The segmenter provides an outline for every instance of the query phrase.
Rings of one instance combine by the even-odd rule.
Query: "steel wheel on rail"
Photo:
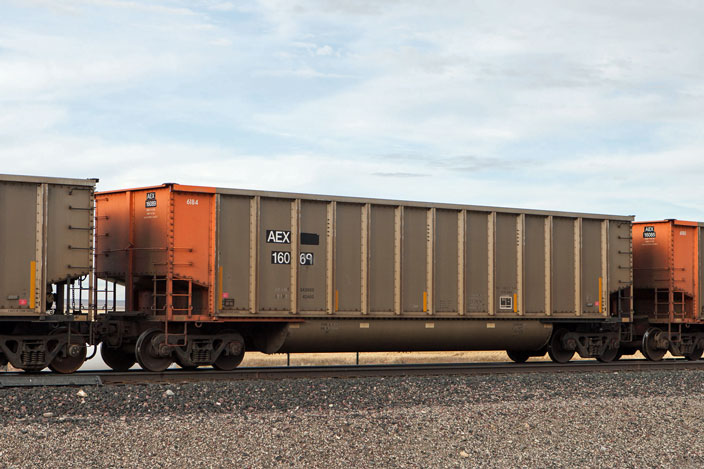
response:
[[[644,333],[642,340],[642,353],[648,360],[655,361],[660,361],[667,351],[667,347],[663,347],[659,342],[662,342],[662,334],[664,334],[661,330],[655,327],[651,327]]]
[[[553,362],[563,364],[568,363],[574,355],[575,351],[566,349],[562,342],[563,337],[569,332],[565,329],[556,329],[553,333],[548,346],[548,354]]]
[[[695,361],[699,360],[704,352],[704,349],[698,346],[694,346],[696,347],[690,352],[686,354],[685,353],[685,358],[690,361]]]
[[[163,331],[156,329],[150,329],[143,332],[139,337],[136,343],[135,349],[135,353],[137,361],[142,368],[147,371],[158,372],[162,372],[168,368],[173,362],[172,357],[166,353],[161,353],[160,349],[163,343],[155,341],[162,335],[161,339],[163,342]]]
[[[233,371],[242,361],[245,354],[245,343],[243,337],[238,333],[233,331],[229,331],[224,333],[228,336],[223,350],[218,357],[213,363],[213,367],[218,370],[225,371]]]
[[[70,342],[66,344],[64,349],[60,350],[48,366],[51,370],[58,373],[67,374],[77,371],[85,362],[87,350],[84,338],[77,333],[71,332]],[[50,335],[55,336],[69,334],[66,328],[54,330]]]
[[[600,355],[595,358],[600,362],[605,363],[619,360],[621,356],[620,350],[618,347],[612,348],[614,347],[607,347]]]
[[[531,353],[524,351],[507,350],[506,352],[509,358],[516,363],[525,363],[527,360],[531,355]]]
[[[113,371],[124,372],[130,369],[136,362],[135,354],[127,352],[120,348],[109,347],[104,344],[101,347],[101,356],[103,360]]]
[[[177,353],[175,359],[176,364],[182,369],[186,371],[193,371],[195,370],[199,367],[195,365],[185,365]]]

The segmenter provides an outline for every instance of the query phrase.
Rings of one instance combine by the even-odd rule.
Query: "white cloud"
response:
[[[333,53],[333,49],[329,45],[325,45],[316,49],[315,53],[319,56],[328,56],[332,54]]]

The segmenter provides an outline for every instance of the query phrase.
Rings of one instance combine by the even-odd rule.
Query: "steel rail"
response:
[[[260,367],[245,367],[230,371],[219,371],[211,369],[203,369],[191,371],[172,369],[159,373],[131,370],[126,372],[104,371],[80,371],[67,376],[48,372],[29,374],[21,372],[0,373],[0,387],[41,386],[73,386],[166,383],[181,383],[203,381],[219,381],[273,379],[379,377],[404,376],[458,376],[507,374],[556,373],[588,373],[639,372],[671,370],[704,370],[704,361],[689,361],[682,359],[671,359],[655,362],[642,359],[633,359],[607,363],[601,363],[593,361],[578,361],[562,364],[547,362],[530,362],[521,364],[488,362],[476,363],[406,364],[378,365],[302,366]]]

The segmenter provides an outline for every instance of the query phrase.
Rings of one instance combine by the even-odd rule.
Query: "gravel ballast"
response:
[[[497,376],[263,380],[166,385],[0,389],[0,467],[319,467],[331,468],[373,467],[704,467],[704,371],[663,371],[659,372],[577,373]]]

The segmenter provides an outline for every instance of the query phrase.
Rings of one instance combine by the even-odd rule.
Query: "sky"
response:
[[[695,1],[517,1],[271,0],[249,1],[199,0],[0,0],[0,173],[71,177],[99,177],[102,190],[176,182],[184,184],[629,215],[642,219],[704,219],[704,3]]]

